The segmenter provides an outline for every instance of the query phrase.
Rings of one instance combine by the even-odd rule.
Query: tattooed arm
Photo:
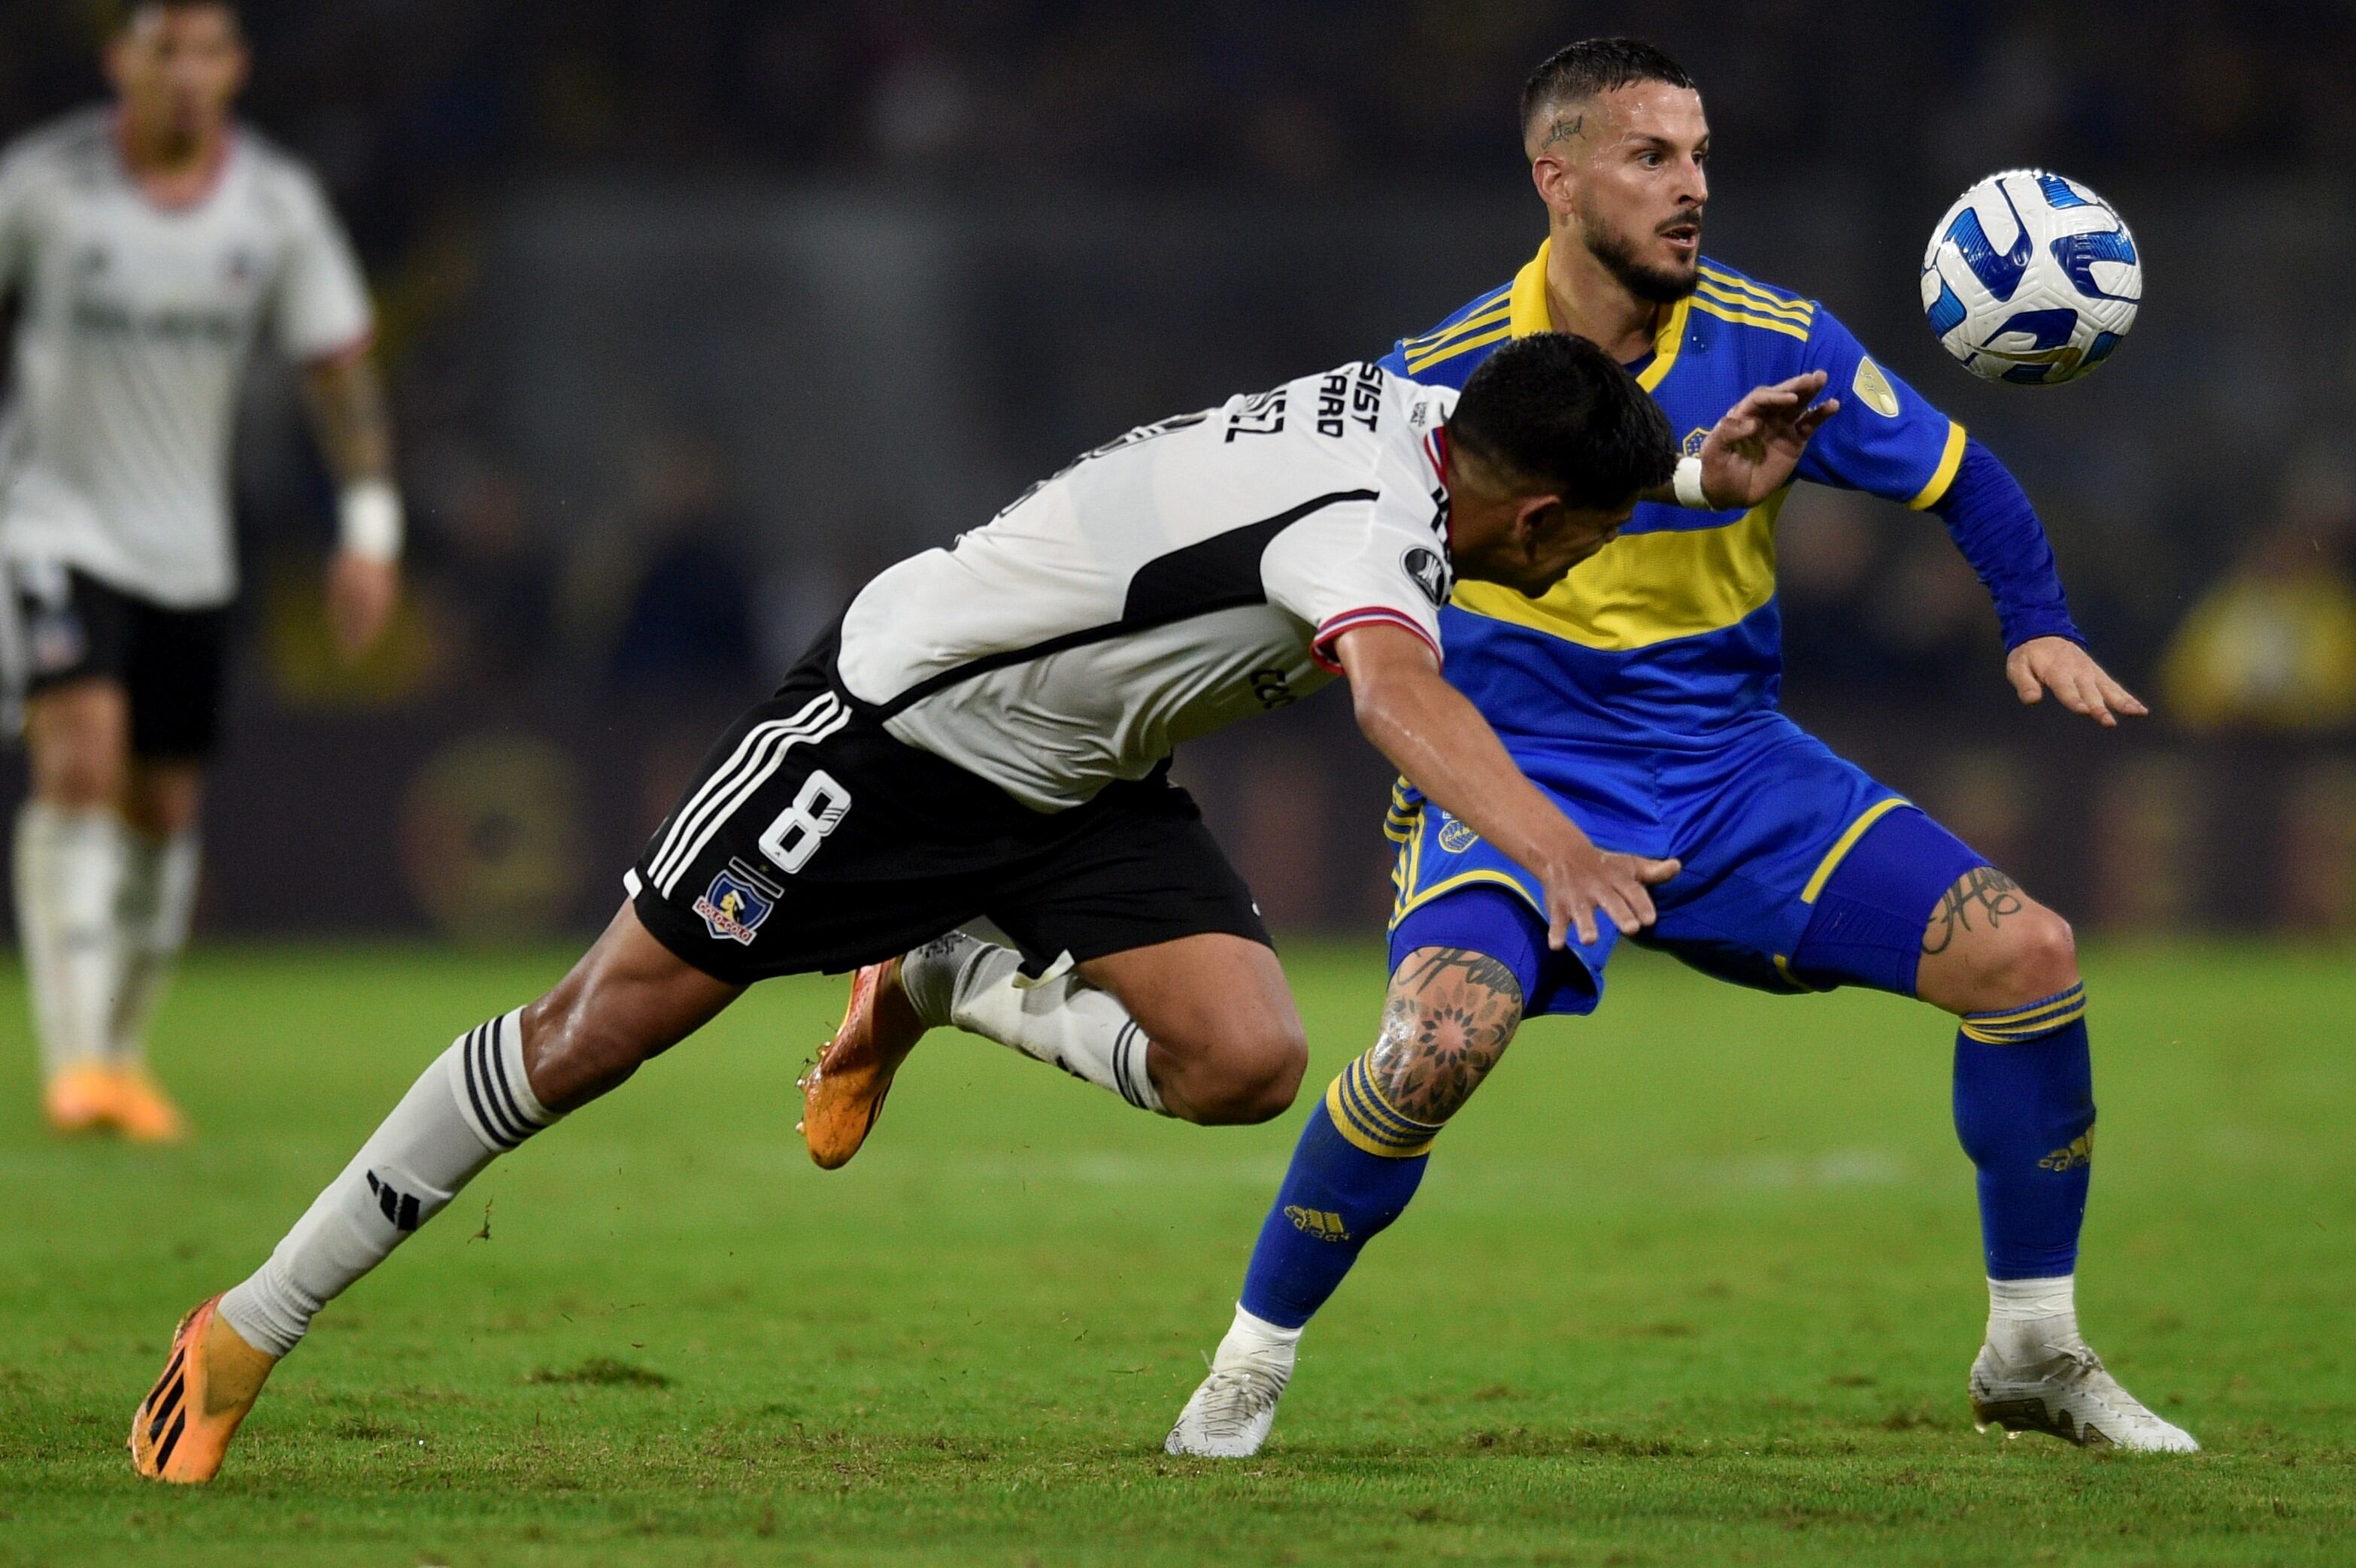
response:
[[[1423,948],[1408,955],[1392,977],[1381,1034],[1369,1062],[1376,1084],[1391,1106],[1401,1114],[1430,1125],[1443,1122],[1461,1108],[1504,1054],[1521,1019],[1524,1000],[1513,972],[1499,961],[1466,948]]]
[[[380,376],[372,358],[362,353],[321,360],[305,368],[303,377],[305,399],[314,433],[346,498],[346,537],[330,569],[328,590],[330,624],[338,648],[348,657],[356,657],[374,642],[389,620],[399,594],[399,501],[392,486],[391,431]],[[352,535],[354,496],[365,497],[361,506],[391,520],[376,523],[378,532],[390,528],[390,538],[366,539]]]

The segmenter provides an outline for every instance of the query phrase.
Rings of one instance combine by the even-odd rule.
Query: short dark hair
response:
[[[102,14],[108,16],[107,31],[112,33],[126,29],[142,15],[152,10],[219,9],[229,13],[230,19],[241,31],[243,19],[239,0],[115,0]]]
[[[1447,426],[1450,442],[1515,484],[1554,492],[1568,505],[1584,509],[1612,509],[1672,478],[1679,451],[1666,414],[1628,371],[1591,341],[1571,334],[1546,332],[1511,341],[1494,351],[1469,377]]]
[[[1520,129],[1526,135],[1535,118],[1545,109],[1585,99],[1641,81],[1662,81],[1679,88],[1697,89],[1697,82],[1673,59],[1652,44],[1636,38],[1617,37],[1585,39],[1562,48],[1538,65],[1525,81],[1519,100]]]

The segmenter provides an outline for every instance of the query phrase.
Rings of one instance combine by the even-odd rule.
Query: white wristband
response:
[[[1674,472],[1674,489],[1678,504],[1684,508],[1695,510],[1712,510],[1704,490],[1702,461],[1698,456],[1685,456],[1678,460]]]
[[[389,562],[398,559],[402,548],[404,527],[402,501],[393,485],[386,479],[373,478],[353,481],[340,491],[338,509],[339,540],[342,551],[371,560]]]

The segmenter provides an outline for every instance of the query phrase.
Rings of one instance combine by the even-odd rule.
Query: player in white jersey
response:
[[[0,153],[0,295],[16,300],[8,403],[0,432],[0,557],[6,564],[12,684],[23,695],[32,783],[14,840],[16,909],[43,1056],[48,1118],[62,1132],[112,1125],[138,1139],[172,1139],[183,1124],[144,1067],[145,1028],[186,931],[197,887],[202,772],[217,744],[236,568],[227,474],[239,378],[260,338],[301,365],[314,425],[342,489],[342,542],[329,582],[331,619],[340,645],[356,653],[377,637],[393,605],[402,521],[379,382],[369,357],[371,309],[356,261],[315,180],[300,165],[230,118],[247,64],[233,7],[218,0],[147,0],[131,6],[104,59],[117,100],[34,131]]]
[[[972,532],[881,574],[765,701],[728,731],[625,881],[629,897],[592,950],[550,993],[463,1035],[427,1071],[252,1277],[184,1317],[164,1374],[136,1412],[130,1444],[140,1473],[177,1482],[209,1479],[269,1372],[325,1304],[379,1262],[498,1155],[619,1083],[766,976],[864,966],[857,992],[887,998],[899,1025],[867,1007],[867,1058],[841,1071],[865,1087],[859,1134],[923,1023],[954,1019],[1157,1111],[1201,1122],[1263,1121],[1289,1105],[1307,1056],[1297,1013],[1249,894],[1164,768],[1175,744],[1347,674],[1362,729],[1409,778],[1542,876],[1556,935],[1649,919],[1648,888],[1676,865],[1601,854],[1515,771],[1496,736],[1440,674],[1436,614],[1456,575],[1542,589],[1602,546],[1644,493],[1760,499],[1784,481],[1827,405],[1807,408],[1821,375],[1752,392],[1682,467],[1667,421],[1628,373],[1584,339],[1544,334],[1499,352],[1458,396],[1356,364],[1135,431],[1085,456]],[[1021,951],[980,943],[921,977],[898,956],[987,916]]]

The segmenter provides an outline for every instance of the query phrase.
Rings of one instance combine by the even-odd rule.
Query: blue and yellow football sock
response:
[[[1297,1330],[1325,1303],[1349,1271],[1365,1243],[1401,1215],[1420,1183],[1439,1126],[1407,1118],[1391,1106],[1376,1082],[1365,1055],[1351,1062],[1311,1112],[1287,1175],[1259,1235],[1246,1276],[1240,1305],[1245,1312],[1281,1329]]]
[[[2074,986],[2026,1006],[1964,1015],[1957,1036],[1954,1077],[1954,1118],[1961,1144],[1976,1164],[1987,1274],[1992,1282],[2062,1279],[2073,1273],[2089,1186],[2094,1107],[2083,985]]]

